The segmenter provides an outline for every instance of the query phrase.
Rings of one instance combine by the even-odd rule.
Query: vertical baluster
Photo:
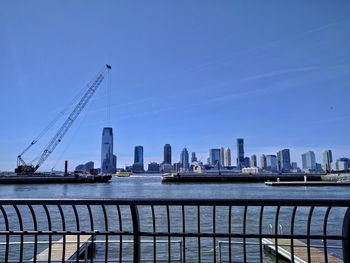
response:
[[[280,262],[279,261],[278,248],[278,227],[280,208],[280,206],[277,206],[277,208],[275,218],[275,243],[276,259],[276,263]]]
[[[58,205],[58,207],[61,219],[62,225],[62,231],[64,232],[63,236],[63,240],[62,257],[62,263],[66,262],[65,261],[66,242],[66,224],[65,219],[64,212],[61,205]]]
[[[106,232],[105,239],[105,262],[107,263],[108,261],[108,249],[109,243],[108,230],[109,232],[108,223],[108,219],[107,212],[105,207],[106,206],[102,204],[102,208],[104,217],[105,231]]]
[[[132,221],[133,231],[133,237],[134,243],[133,241],[134,249],[133,262],[135,263],[139,263],[140,261],[140,225],[138,212],[137,205],[133,204],[131,204],[130,207]]]
[[[229,223],[229,230],[228,228],[229,235],[233,234],[232,233],[232,207],[230,204],[229,209],[229,220],[228,225]],[[229,249],[229,262],[232,262],[232,243],[231,245],[232,240],[231,236],[230,236],[229,237],[229,245],[228,243]]]
[[[314,210],[314,206],[311,206],[310,210],[309,211],[307,227],[307,248],[308,262],[311,262],[311,252],[310,248],[311,244],[310,243],[311,227],[311,223],[312,215]]]
[[[170,220],[170,216],[169,205],[166,205],[167,222],[167,231],[169,235],[168,236],[168,262],[170,263],[171,261],[171,239],[170,235],[171,231]]]
[[[119,231],[121,232],[123,231],[122,220],[120,207],[121,206],[117,205],[118,216],[119,224]],[[122,249],[123,245],[122,240],[123,242],[122,238],[123,239],[121,234],[120,233],[119,248],[119,262],[121,263],[122,261]]]
[[[76,231],[78,231],[77,238],[77,250],[76,263],[80,262],[79,261],[80,247],[80,222],[78,213],[76,207],[76,205],[72,205],[73,210],[76,222]]]
[[[213,234],[215,235],[216,231],[216,207],[217,206],[213,205]],[[215,236],[213,238],[213,243],[214,259],[214,263],[216,263],[216,240]]]
[[[260,262],[263,262],[263,252],[262,235],[262,223],[263,217],[264,207],[263,204],[260,208],[259,225],[259,250]]]
[[[244,261],[245,263],[247,262],[247,258],[246,243],[246,229],[247,213],[248,208],[246,205],[244,208],[243,228],[243,253]]]
[[[199,235],[201,233],[200,224],[200,207],[198,204],[197,209],[197,229]],[[198,262],[201,262],[201,242],[200,244],[201,239],[198,235]]]
[[[30,211],[32,217],[34,229],[35,233],[36,232],[38,231],[37,224],[37,222],[35,212],[32,206],[33,205],[28,205],[28,207]],[[37,246],[38,240],[38,236],[37,232],[34,236],[34,245],[33,258],[33,262],[36,263],[37,259]]]
[[[90,231],[93,232],[94,232],[94,221],[91,207],[88,203],[87,206],[87,207],[89,215],[90,227]],[[92,235],[91,244],[91,248],[93,252],[95,248],[94,246],[95,246],[94,242],[95,238],[95,235]],[[93,257],[94,257],[92,252],[92,254],[90,258],[90,263],[93,263]]]
[[[154,205],[151,205],[152,221],[152,230],[155,235],[156,229],[155,214]],[[156,237],[154,234],[153,239],[153,262],[156,262],[157,261],[156,257],[157,259],[156,248]]]
[[[10,240],[9,233],[9,224],[8,217],[6,211],[3,207],[4,206],[0,205],[0,209],[2,213],[4,220],[5,224],[6,236],[5,254],[5,258],[4,256],[5,263],[8,263],[9,251],[9,244]]]
[[[48,262],[51,262],[52,246],[52,228],[51,217],[48,209],[46,205],[43,205],[44,210],[47,218],[48,223],[49,239],[48,257]]]
[[[332,207],[328,206],[325,214],[323,227],[324,243],[324,251],[325,259],[325,263],[328,263],[328,259],[327,244],[327,228],[328,218]]]
[[[182,231],[184,235],[186,233],[185,218],[185,207],[186,206],[182,205]],[[182,247],[183,253],[182,251],[183,261],[185,263],[186,261],[186,238],[187,237],[183,236],[183,242]]]

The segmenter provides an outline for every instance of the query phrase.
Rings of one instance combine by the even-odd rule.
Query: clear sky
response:
[[[103,127],[110,126],[114,128],[115,148],[119,167],[132,163],[134,145],[143,145],[145,163],[162,160],[164,143],[170,143],[173,148],[173,161],[178,161],[181,149],[186,145],[190,152],[195,151],[200,159],[206,160],[210,148],[223,146],[232,148],[232,159],[236,159],[236,137],[244,137],[246,155],[275,154],[277,150],[290,147],[292,160],[301,164],[301,153],[314,149],[318,163],[323,150],[332,149],[335,158],[350,155],[350,1],[259,1],[208,1],[204,0],[152,1],[12,1],[1,0],[0,5],[0,71],[1,81],[0,110],[1,118],[0,141],[0,170],[12,170],[16,165],[16,157],[101,69],[106,62],[112,65],[110,84],[111,90],[108,94],[108,81],[103,84],[56,150],[43,166],[43,170],[62,169],[64,159],[70,160],[71,170],[76,164],[94,160],[100,166],[101,135]],[[57,130],[57,126],[23,158],[28,162],[38,154]],[[110,93],[111,119],[107,118],[107,97]]]

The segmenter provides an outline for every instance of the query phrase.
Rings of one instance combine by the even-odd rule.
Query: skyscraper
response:
[[[226,167],[231,166],[231,152],[230,148],[226,148],[225,150],[224,159],[224,166]]]
[[[144,172],[143,152],[143,146],[135,146],[134,153],[134,164],[132,165],[132,169],[133,173],[140,173]]]
[[[291,168],[290,154],[290,150],[288,149],[283,149],[277,153],[278,169],[279,172],[287,173],[290,172]]]
[[[237,166],[238,168],[242,168],[244,165],[244,139],[242,138],[238,138],[237,141]]]
[[[170,144],[165,144],[164,147],[164,162],[162,163],[171,164],[172,164],[172,159],[171,161],[172,157],[171,152],[171,148]]]
[[[135,146],[134,153],[134,163],[137,164],[143,164],[143,146]]]
[[[333,162],[332,157],[332,152],[331,150],[327,150],[323,152],[323,163],[324,169],[326,172],[330,172],[331,170],[331,163]]]
[[[197,159],[196,154],[197,153],[193,152],[191,154],[191,163],[197,162]]]
[[[250,159],[250,167],[257,167],[257,159],[255,154],[253,154]]]
[[[302,169],[304,170],[311,171],[309,170],[315,171],[316,169],[316,164],[315,153],[313,151],[309,151],[303,154],[302,155]]]
[[[267,166],[266,161],[266,157],[263,153],[260,158],[260,166],[262,169],[266,169]]]
[[[210,149],[209,151],[210,165],[215,166],[219,164],[220,164],[220,156],[221,150],[219,149]]]
[[[225,150],[222,146],[220,149],[220,165],[223,166],[224,166],[224,162]]]
[[[101,172],[104,173],[115,173],[116,169],[113,156],[113,129],[109,127],[107,127],[103,129],[102,135],[101,156]]]
[[[180,167],[181,171],[188,171],[189,169],[189,156],[188,151],[185,146],[185,148],[181,151],[180,158]]]
[[[277,159],[276,155],[266,155],[266,165],[265,169],[270,171],[275,172],[277,171]]]

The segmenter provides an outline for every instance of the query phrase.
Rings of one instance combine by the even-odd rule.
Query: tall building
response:
[[[172,157],[171,150],[171,145],[169,144],[165,144],[164,147],[164,159],[163,163],[168,164],[172,164],[172,159],[171,161]]]
[[[101,172],[104,173],[115,173],[116,169],[114,160],[113,155],[113,129],[109,127],[107,127],[103,129],[102,135],[101,156]]]
[[[188,171],[189,169],[189,155],[188,151],[185,146],[185,148],[181,151],[180,158],[180,170],[184,171]]]
[[[315,153],[313,151],[309,151],[303,154],[302,155],[302,169],[305,170],[310,171],[315,171],[316,169],[316,164]]]
[[[132,167],[132,171],[135,173],[140,173],[144,172],[143,152],[143,146],[135,146],[134,153],[134,163]]]
[[[266,167],[265,169],[272,172],[277,172],[277,159],[276,155],[266,155]]]
[[[244,160],[243,167],[247,168],[250,167],[250,158],[249,157],[245,157]]]
[[[223,166],[224,166],[224,161],[225,163],[224,159],[225,161],[225,150],[222,146],[220,149],[220,165]]]
[[[231,166],[231,152],[230,148],[226,148],[225,150],[224,157],[224,166],[226,167]]]
[[[257,167],[257,158],[255,154],[253,154],[250,159],[250,167]]]
[[[282,173],[286,173],[290,172],[291,168],[290,154],[290,150],[288,149],[283,149],[277,153],[278,171]]]
[[[196,154],[197,153],[193,152],[191,154],[191,163],[197,162],[197,159]]]
[[[215,166],[219,164],[220,164],[220,162],[221,150],[219,149],[210,149],[209,151],[210,165]]]
[[[331,150],[327,150],[323,152],[323,163],[324,169],[326,172],[330,172],[331,170],[331,164],[333,161],[332,156],[332,152]]]
[[[266,161],[266,157],[263,153],[260,158],[260,166],[262,169],[266,169],[267,166]]]
[[[143,164],[143,146],[135,146],[134,153],[134,163],[141,164]]]
[[[244,139],[242,138],[238,138],[237,141],[237,166],[238,168],[242,168],[244,165]]]

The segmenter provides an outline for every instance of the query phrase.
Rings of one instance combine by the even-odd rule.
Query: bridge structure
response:
[[[350,262],[350,200],[308,199],[209,199],[44,199],[0,199],[0,262],[7,262],[286,262]]]

